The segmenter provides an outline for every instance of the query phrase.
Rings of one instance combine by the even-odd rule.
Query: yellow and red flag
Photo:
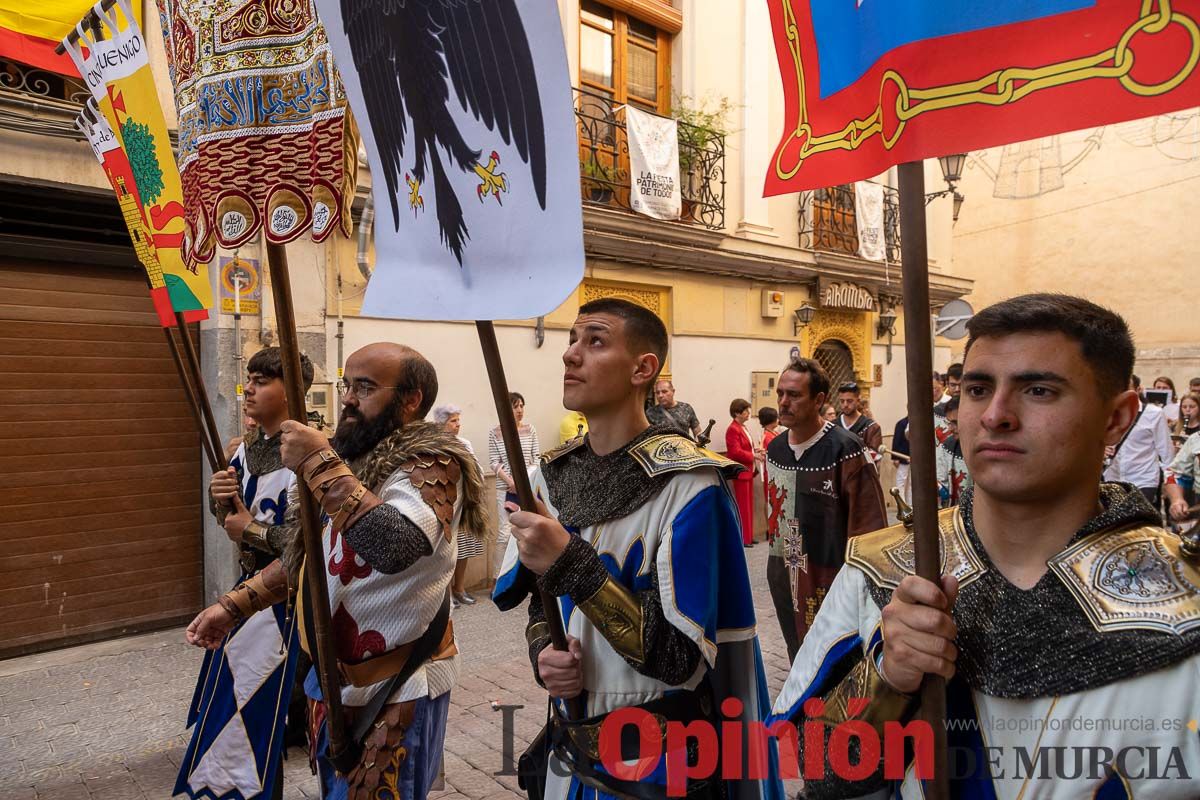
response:
[[[136,187],[133,193],[146,222],[172,308],[188,321],[205,319],[212,304],[212,291],[206,267],[191,259],[185,260],[184,206],[180,178],[147,55],[146,41],[132,13],[129,0],[119,0],[120,15],[115,7],[102,11],[99,4],[95,5],[103,27],[103,38],[94,38],[80,26],[76,27],[77,39],[63,42],[94,97],[102,114],[122,146]]]
[[[138,258],[146,270],[151,289],[151,296],[161,325],[167,327],[175,325],[174,310],[148,220],[144,215],[131,165],[115,134],[99,110],[94,97],[90,98],[75,125],[85,136],[114,190]]]
[[[0,0],[0,56],[41,69],[72,76],[75,72],[71,59],[65,54],[56,54],[55,50],[64,37],[77,25],[80,19],[92,6],[94,0]]]
[[[768,2],[785,95],[785,129],[766,178],[767,196],[829,186],[876,175],[895,164],[1155,115],[1200,105],[1200,0],[940,0],[756,0]]]

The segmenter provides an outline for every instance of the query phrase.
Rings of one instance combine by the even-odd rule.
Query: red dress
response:
[[[762,450],[765,452],[772,440],[782,431],[787,429],[778,427],[774,430],[763,430]],[[762,468],[762,477],[764,489],[764,499],[766,502],[768,497],[767,484],[766,463],[764,457]]]
[[[726,457],[748,468],[730,483],[738,506],[744,544],[748,545],[753,543],[753,502],[752,487],[754,475],[754,455],[752,442],[748,433],[742,424],[733,419],[726,431]]]

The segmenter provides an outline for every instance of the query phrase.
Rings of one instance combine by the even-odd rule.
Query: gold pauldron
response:
[[[847,675],[824,699],[824,712],[818,721],[827,726],[832,727],[852,719],[865,722],[881,733],[887,721],[901,721],[913,698],[896,690],[884,681],[872,656],[868,653],[851,670]]]
[[[633,594],[610,575],[602,585],[591,597],[579,604],[579,608],[620,655],[639,665],[646,663],[643,639],[644,621],[642,608]]]
[[[1189,561],[1182,551],[1183,540],[1158,526],[1146,525],[1129,529],[1100,531],[1081,539],[1047,562],[1050,568],[1071,593],[1098,632],[1129,630],[1158,631],[1178,637],[1200,625],[1200,567]]]
[[[539,621],[528,626],[525,633],[527,644],[531,647],[540,640],[550,637],[550,629],[548,623],[544,621]]]

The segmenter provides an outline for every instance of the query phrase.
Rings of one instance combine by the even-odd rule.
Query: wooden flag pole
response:
[[[917,575],[938,584],[940,579],[937,489],[931,384],[933,365],[932,349],[925,346],[931,339],[927,239],[924,188],[924,163],[908,162],[898,166],[904,320],[906,342],[907,404],[909,423],[914,544]],[[920,715],[931,725],[934,739],[935,773],[933,781],[926,784],[926,796],[934,800],[946,800],[949,796],[946,729],[946,690],[944,678],[927,674],[921,688]]]
[[[177,325],[184,343],[183,347],[192,382],[195,386],[195,393],[191,393],[191,387],[183,374],[181,365],[181,375],[189,392],[189,398],[198,409],[193,413],[203,417],[204,423],[202,431],[207,428],[211,451],[210,462],[214,473],[226,471],[229,466],[219,434],[200,368],[199,359],[182,313],[176,312]],[[248,558],[252,551],[251,545],[243,542],[238,546],[243,565],[249,563]],[[233,504],[227,504],[218,513],[217,521],[223,527],[226,513],[233,510]],[[165,329],[178,363],[178,354],[174,349],[174,339],[169,329]],[[239,418],[239,430],[242,422]],[[197,419],[198,426],[202,423]]]
[[[181,312],[176,312],[177,323],[183,344],[182,348],[196,391],[195,395],[202,413],[219,470],[224,471],[228,467],[220,437],[201,371],[198,356],[188,331],[188,324]]]
[[[327,727],[330,759],[336,761],[346,750],[347,744],[336,657],[333,641],[330,602],[323,568],[325,563],[319,514],[314,498],[304,481],[297,480],[298,499],[305,554],[305,573],[303,578],[307,584],[306,596],[314,627],[310,633],[322,694],[327,712]],[[306,425],[307,419],[300,355],[286,254],[284,246],[268,242],[266,247],[269,273],[284,372],[284,379],[289,418]]]
[[[215,473],[222,469],[217,457],[217,453],[223,454],[219,447],[219,443],[213,443],[210,439],[192,385],[180,356],[178,347],[171,328],[163,327],[163,331],[181,382],[208,461],[211,469]],[[185,329],[184,336],[188,335]]]
[[[536,512],[535,500],[527,471],[524,467],[525,461],[513,410],[509,400],[509,393],[493,321],[477,321],[476,326],[496,408],[507,458],[515,485],[520,505],[523,510]],[[557,612],[557,598],[538,588],[553,646],[557,650],[567,650],[567,640],[561,617]],[[567,701],[568,714],[573,719],[584,719],[585,713],[578,697]]]

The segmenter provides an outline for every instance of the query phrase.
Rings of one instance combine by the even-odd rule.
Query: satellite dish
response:
[[[960,299],[954,299],[944,305],[941,309],[935,321],[935,335],[952,340],[963,339],[967,334],[966,325],[973,315],[973,307],[965,301]]]

